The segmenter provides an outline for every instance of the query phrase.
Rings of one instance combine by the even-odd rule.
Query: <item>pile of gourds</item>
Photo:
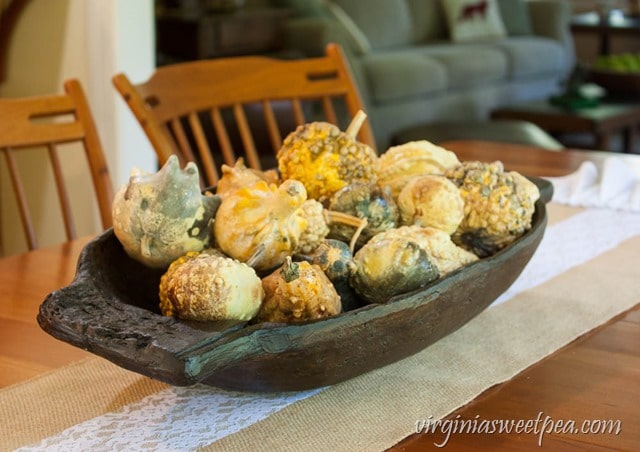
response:
[[[200,192],[197,166],[190,162],[183,170],[174,156],[156,173],[132,172],[129,182],[118,191],[113,202],[114,233],[129,256],[149,266],[165,270],[159,285],[160,308],[163,314],[191,320],[233,319],[256,322],[301,323],[332,316],[368,303],[384,303],[401,294],[418,289],[459,268],[494,253],[513,242],[529,228],[539,192],[536,186],[518,173],[504,171],[501,163],[460,162],[454,153],[424,140],[392,147],[379,156],[355,137],[366,115],[360,111],[346,131],[324,121],[304,124],[287,136],[277,156],[278,171],[259,171],[247,168],[240,158],[234,166],[222,165],[222,177],[213,194]]]

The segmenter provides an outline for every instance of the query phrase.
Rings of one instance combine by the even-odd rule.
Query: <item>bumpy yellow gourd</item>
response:
[[[378,165],[378,156],[372,148],[357,141],[355,137],[366,115],[361,111],[353,120],[346,132],[342,132],[337,126],[326,122],[314,122],[303,124],[285,138],[283,145],[277,154],[278,164],[282,179],[295,179],[301,181],[307,190],[309,197],[322,202],[326,201],[337,191],[347,185],[357,182],[370,184],[375,183]]]
[[[257,322],[271,322],[300,323],[332,316],[340,313],[342,308],[340,297],[329,279],[319,267],[305,261],[299,262],[293,262],[289,256],[282,267],[264,278],[262,284],[265,294],[265,299],[255,320]]]
[[[160,308],[163,315],[189,320],[209,321],[216,320],[250,320],[255,316],[260,308],[264,295],[260,278],[251,267],[227,257],[217,250],[210,249],[199,252],[191,252],[173,262],[161,278],[159,288]]]
[[[330,231],[322,204],[317,201],[309,198],[302,206],[298,213],[306,222],[306,226],[301,235],[296,252],[307,254],[313,252],[324,240]]]
[[[464,219],[451,237],[456,243],[482,257],[490,256],[514,241],[530,228],[535,208],[535,202],[540,198],[540,192],[535,184],[517,172],[504,170],[503,164],[498,161],[491,163],[472,161],[465,161],[459,166],[447,171],[446,175],[457,185],[464,200]]]

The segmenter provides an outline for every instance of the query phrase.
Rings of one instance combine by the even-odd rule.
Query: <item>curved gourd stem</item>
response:
[[[352,253],[354,253],[356,244],[359,237],[368,224],[367,218],[360,218],[340,212],[325,209],[324,212],[325,220],[327,224],[338,223],[356,228],[356,230],[351,238],[349,246]]]
[[[300,277],[300,266],[292,260],[291,256],[286,256],[285,261],[280,271],[281,276],[286,283],[289,283]]]
[[[251,257],[249,257],[245,263],[251,267],[253,268],[263,259],[265,254],[266,254],[266,248],[263,242],[262,244],[258,245],[255,250]]]
[[[360,109],[355,115],[351,121],[345,132],[349,137],[355,139],[367,116],[365,112]]]

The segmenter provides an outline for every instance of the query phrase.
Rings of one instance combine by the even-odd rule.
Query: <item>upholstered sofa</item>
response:
[[[291,8],[295,15],[287,23],[287,47],[306,56],[321,55],[327,42],[338,42],[346,53],[367,108],[380,151],[388,146],[393,135],[402,129],[433,121],[485,119],[493,107],[521,101],[544,98],[560,90],[562,81],[574,65],[574,50],[569,28],[570,7],[565,1],[555,0],[271,0],[274,5]],[[489,16],[487,8],[493,8],[490,15],[499,32],[472,27],[471,32],[460,36],[457,22],[464,13],[473,21],[483,14],[485,19]],[[466,10],[457,17],[447,10],[449,5],[467,1]]]

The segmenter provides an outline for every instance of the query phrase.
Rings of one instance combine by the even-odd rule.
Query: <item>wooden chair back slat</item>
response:
[[[209,150],[224,163],[233,164],[238,157],[244,157],[249,167],[260,169],[269,157],[273,158],[281,146],[283,137],[299,125],[312,120],[324,120],[334,123],[344,129],[357,111],[365,108],[343,54],[338,44],[329,44],[323,57],[289,60],[255,56],[224,58],[179,63],[158,67],[146,81],[134,85],[123,73],[116,74],[111,80],[144,130],[156,152],[160,165],[164,164],[170,155],[178,154],[182,162],[194,160],[199,164],[206,185],[215,185],[219,174],[205,167],[204,147],[198,144],[199,156],[192,152],[186,143],[202,141],[201,131],[209,142]],[[193,114],[211,116],[211,128],[200,126],[200,130],[182,130],[176,124]],[[367,120],[359,131],[358,139],[375,149],[375,142]],[[338,115],[333,102],[339,100],[347,111]],[[321,108],[311,109],[309,103],[320,104]],[[170,123],[169,132],[163,130]]]
[[[193,134],[201,165],[204,167],[206,177],[216,183],[217,183],[218,175],[216,168],[207,139],[203,130],[202,125],[197,113],[193,112],[188,115],[188,120],[192,134]]]
[[[328,122],[336,123],[337,121],[337,116],[330,97],[326,96],[322,96],[322,103],[324,112]]]
[[[297,97],[292,99],[292,106],[294,114],[296,125],[301,125],[305,123],[306,122],[305,115],[303,109],[302,104],[299,98],[298,99]]]
[[[52,167],[57,194],[59,199],[66,236],[67,240],[72,240],[78,237],[77,236],[71,207],[65,181],[57,151],[55,145],[50,143],[48,146],[48,152]]]
[[[24,189],[13,155],[11,148],[3,148],[2,150],[5,155],[6,162],[16,199],[19,213],[27,242],[27,245],[30,250],[34,249],[38,247],[38,241],[36,237],[26,195]]]
[[[29,149],[42,149],[43,155],[47,154],[52,171],[59,201],[66,239],[74,239],[77,235],[71,205],[59,154],[63,151],[59,144],[79,143],[82,147],[88,162],[103,229],[112,227],[111,206],[113,195],[113,188],[103,151],[86,97],[80,83],[73,78],[64,83],[65,94],[36,96],[10,99],[4,98],[0,99],[0,146],[5,156],[28,248],[35,249],[39,245],[22,179],[13,154]]]
[[[212,120],[217,139],[220,145],[223,158],[225,162],[232,162],[236,160],[236,157],[232,147],[228,132],[219,108],[212,108],[211,116],[212,114]]]
[[[96,125],[82,86],[77,79],[69,79],[64,84],[64,88],[67,95],[74,100],[76,108],[74,113],[77,121],[82,125],[84,132],[82,144],[85,150],[91,173],[95,196],[98,202],[99,211],[103,228],[106,229],[112,226],[112,217],[111,206],[113,198],[113,186],[106,160],[102,144],[99,137]]]
[[[272,107],[271,102],[267,100],[263,100],[262,104],[263,112],[271,144],[272,149],[275,155],[279,149],[283,141],[278,124],[277,120]]]
[[[187,139],[182,126],[180,118],[175,118],[167,123],[167,125],[175,139],[180,149],[180,154],[188,156],[189,158],[193,158],[193,153]]]
[[[247,118],[241,104],[237,103],[233,105],[233,113],[239,132],[242,144],[243,144],[246,156],[247,163],[250,168],[261,169],[260,159],[258,155]],[[227,162],[227,164],[231,165],[235,162]]]
[[[182,162],[180,162],[184,164],[188,161],[195,161],[195,155],[189,143],[185,132],[179,117],[167,123],[167,127],[170,131],[170,133],[174,138],[177,145],[180,151],[177,154]]]
[[[75,109],[72,99],[56,96],[43,96],[14,99],[3,99],[4,106],[0,114],[0,120],[5,126],[3,128],[2,145],[12,147],[32,147],[49,142],[69,142],[81,139],[84,135],[82,124],[70,120],[70,116],[74,113]],[[58,117],[65,118],[65,122],[51,123],[50,119]]]

